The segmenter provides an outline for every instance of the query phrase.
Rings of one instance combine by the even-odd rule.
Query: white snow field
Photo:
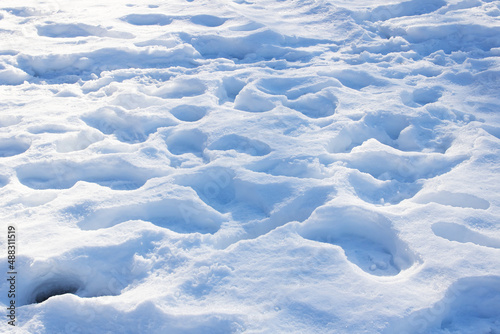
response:
[[[1,254],[0,306],[2,310],[1,333],[382,333],[387,334],[440,333],[500,334],[500,1],[482,0],[132,0],[128,1],[64,0],[2,0],[0,6],[0,186]],[[16,228],[15,328],[9,322],[7,227]]]

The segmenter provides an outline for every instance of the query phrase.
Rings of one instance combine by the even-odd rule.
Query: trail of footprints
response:
[[[334,185],[320,183],[327,176],[315,171],[341,160],[350,171],[349,180],[359,197],[368,202],[397,204],[412,197],[419,204],[436,203],[440,205],[485,210],[491,205],[485,200],[466,193],[433,192],[414,197],[422,188],[418,181],[436,177],[449,171],[468,157],[444,155],[451,146],[453,138],[440,137],[437,120],[426,129],[404,115],[381,111],[367,113],[360,119],[353,119],[340,129],[333,129],[330,139],[324,143],[324,155],[315,166],[313,157],[275,158],[273,143],[244,133],[225,133],[211,139],[204,130],[204,124],[210,120],[212,110],[218,105],[204,105],[187,101],[153,114],[140,113],[142,104],[117,99],[113,105],[98,109],[80,117],[86,128],[74,133],[54,126],[49,129],[31,128],[30,134],[59,133],[62,138],[56,142],[56,152],[69,155],[87,150],[107,138],[130,146],[149,145],[153,138],[159,138],[165,146],[172,165],[179,173],[171,175],[166,170],[140,167],[123,159],[100,152],[98,157],[78,163],[63,159],[19,165],[15,174],[23,185],[33,189],[70,189],[80,180],[121,191],[122,204],[93,203],[76,225],[86,231],[106,229],[135,220],[142,220],[179,233],[215,234],[233,219],[242,224],[246,238],[255,238],[291,221],[301,222],[296,231],[304,238],[340,246],[351,263],[370,275],[394,276],[420,262],[419,256],[411,251],[389,219],[377,212],[359,208],[333,207],[324,205],[337,194]],[[181,100],[214,93],[217,103],[248,115],[271,113],[281,108],[297,114],[311,124],[317,121],[334,119],[340,104],[338,90],[362,91],[387,85],[389,79],[371,76],[362,70],[342,69],[324,75],[288,77],[270,74],[255,80],[237,74],[224,77],[215,92],[194,74],[191,78],[173,78],[156,90],[144,94],[162,101]],[[251,22],[234,30],[258,31],[240,39],[212,36],[193,36],[184,33],[179,37],[207,59],[221,57],[242,62],[262,46],[255,41],[261,38],[268,41],[266,60],[277,58],[293,61],[305,55],[291,48],[298,42],[268,30],[260,31],[261,24]],[[62,262],[60,275],[46,277],[39,286],[26,286],[23,304],[42,302],[51,296],[66,293],[75,293],[83,297],[118,294],[129,282],[120,283],[114,290],[103,293],[98,285],[92,285],[88,273],[70,273],[71,265]],[[95,36],[112,38],[133,39],[135,35],[82,23],[69,24],[50,23],[36,26],[39,36],[57,39]],[[124,22],[136,26],[167,26],[183,20],[209,29],[222,26],[231,19],[209,15],[173,16],[161,14],[130,14],[120,18]],[[91,70],[89,66],[77,62],[83,56],[95,60],[107,58],[107,50],[98,50],[88,54],[74,54],[69,67],[49,70],[35,64],[58,62],[58,55],[45,59],[28,56],[19,57],[20,63],[26,71],[40,77]],[[500,242],[457,223],[438,222],[432,225],[432,231],[441,238],[461,243],[470,242],[487,247],[500,248]],[[158,52],[148,56],[154,60],[143,64],[144,54],[125,51],[118,55],[139,69],[170,66],[182,60],[187,68],[197,68],[190,51],[179,50],[166,53]],[[401,103],[409,108],[421,108],[439,101],[445,92],[443,87],[429,85],[408,90],[400,95]],[[245,177],[240,169],[221,166],[205,157],[210,151],[233,152],[246,155],[252,159],[244,168],[251,177]],[[27,153],[32,144],[30,137],[0,137],[0,159],[18,156]],[[162,178],[173,191],[154,201],[140,199],[142,193],[160,187],[146,183],[156,177]],[[191,156],[202,159],[204,166],[176,164],[177,159]],[[0,126],[7,128],[21,123],[19,118],[1,115]],[[39,15],[28,8],[7,10],[12,14],[22,16]],[[369,20],[378,21],[389,8],[381,7],[373,10]],[[66,209],[66,213],[76,217],[83,211],[79,204]],[[394,17],[412,15],[399,8],[390,8]],[[443,322],[451,329],[456,319],[452,313]],[[301,179],[315,180],[305,190]],[[444,3],[436,2],[429,11],[442,7]],[[0,187],[7,185],[9,181],[0,176]],[[497,128],[484,128],[489,132],[498,135]],[[325,43],[310,38],[309,45]]]
[[[147,143],[152,135],[159,134],[171,154],[177,156],[192,155],[203,156],[205,151],[236,151],[256,158],[253,169],[260,174],[271,176],[262,184],[245,181],[228,169],[211,171],[202,169],[175,177],[174,183],[194,190],[201,203],[168,198],[154,202],[97,208],[77,225],[84,230],[108,228],[128,220],[140,219],[182,233],[216,233],[229,218],[223,214],[230,213],[233,220],[254,215],[255,221],[244,222],[249,237],[255,237],[293,220],[306,221],[313,211],[326,203],[335,193],[333,188],[316,186],[310,189],[311,194],[297,193],[290,197],[268,197],[274,193],[293,193],[294,189],[283,183],[272,182],[273,178],[284,175],[288,165],[279,168],[273,161],[272,146],[262,141],[237,134],[228,134],[211,141],[199,127],[185,127],[188,123],[198,122],[209,117],[210,107],[185,104],[180,104],[161,116],[147,116],[119,107],[106,107],[81,117],[89,129],[57,142],[57,151],[63,153],[83,150],[108,136],[130,145]],[[421,148],[402,150],[401,136],[411,125],[411,120],[401,116],[381,112],[367,115],[359,121],[353,121],[341,130],[325,147],[330,156],[323,162],[325,166],[336,160],[343,160],[352,171],[350,183],[359,190],[358,195],[365,200],[376,203],[383,198],[388,202],[395,204],[416,194],[421,188],[414,181],[434,177],[448,171],[455,165],[463,161],[465,157],[448,157],[443,154],[449,146],[435,146],[432,153],[413,152]],[[414,264],[417,260],[416,254],[406,253],[404,244],[398,237],[390,222],[381,216],[367,219],[372,213],[354,212],[342,212],[338,221],[325,223],[307,221],[301,233],[305,238],[340,245],[345,251],[347,259],[368,273],[375,275],[395,275]],[[133,190],[144,186],[147,180],[165,173],[152,170],[144,173],[145,169],[115,158],[104,157],[77,164],[66,160],[24,165],[17,168],[17,176],[21,183],[33,189],[69,189],[78,181],[92,182],[116,190]],[[337,99],[328,93],[330,88],[342,85],[330,78],[316,80],[306,77],[296,78],[269,78],[256,81],[235,93],[234,108],[248,112],[266,112],[277,107],[272,101],[278,101],[292,110],[300,104],[291,103],[307,96],[310,104],[324,105],[322,98],[332,101],[332,109],[320,114],[311,115],[303,111],[304,116],[313,119],[334,115]],[[451,206],[466,206],[477,209],[488,209],[489,203],[472,195],[435,193],[419,196],[415,202],[424,204],[432,202]],[[258,110],[243,110],[241,99],[258,106],[259,97],[246,91],[259,91],[271,107]],[[9,141],[9,150],[4,150],[3,156],[22,154],[29,146],[28,141]],[[187,94],[183,85],[173,85],[164,91],[168,98],[179,98]],[[439,224],[432,227],[436,234],[452,240],[451,236],[445,234]],[[309,166],[307,158],[303,168],[296,176],[307,178]],[[366,235],[358,235],[355,230],[374,230]],[[378,160],[385,161],[383,165],[365,163]],[[274,209],[286,202],[291,203],[280,210]],[[33,134],[46,132],[36,130]],[[324,196],[316,196],[323,191]]]

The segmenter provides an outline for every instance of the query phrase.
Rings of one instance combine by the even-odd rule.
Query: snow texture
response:
[[[277,333],[492,334],[500,331],[500,0],[207,0],[135,1],[3,0],[0,6],[0,210],[2,231],[15,224],[18,234],[17,327],[9,326],[5,318],[0,322],[1,333]],[[1,279],[0,307],[6,310],[8,281]],[[7,273],[7,251],[0,252],[0,271]],[[0,238],[0,249],[6,250],[6,238]]]

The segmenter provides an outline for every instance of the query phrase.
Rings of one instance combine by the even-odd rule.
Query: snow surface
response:
[[[68,1],[2,0],[0,7],[0,211],[3,232],[10,223],[18,227],[17,333],[500,333],[500,1],[482,0],[270,0]],[[6,310],[8,281],[1,280],[0,306]],[[7,272],[6,250],[0,254],[1,271]],[[5,318],[0,323],[0,332],[12,331]]]

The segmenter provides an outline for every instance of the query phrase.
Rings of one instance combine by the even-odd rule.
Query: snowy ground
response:
[[[9,224],[17,227],[17,333],[500,333],[500,1],[482,0],[361,0],[253,0],[27,1],[2,0],[0,10],[0,211],[3,236]],[[8,272],[6,238],[1,237],[0,271]],[[7,280],[2,278],[0,304],[3,310],[9,305]],[[3,315],[0,332],[13,330]]]

